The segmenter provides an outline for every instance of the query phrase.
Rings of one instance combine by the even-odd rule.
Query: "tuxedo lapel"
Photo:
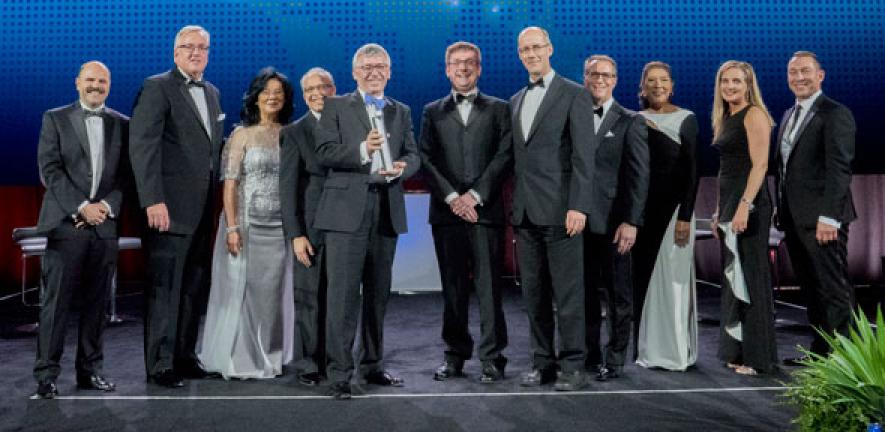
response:
[[[465,125],[461,118],[460,113],[458,109],[457,104],[454,99],[453,95],[450,94],[443,103],[443,110],[449,118],[449,120],[460,126]]]
[[[530,141],[533,135],[536,131],[540,123],[546,114],[557,101],[562,90],[562,86],[560,75],[555,75],[551,81],[550,87],[545,94],[539,107],[533,119],[531,127],[526,139],[526,144]]]
[[[511,111],[511,125],[515,142],[523,144],[527,143],[522,132],[520,114],[527,88],[523,87],[517,94],[515,97],[516,102]]]
[[[615,101],[610,108],[608,113],[604,113],[605,115],[602,120],[602,122],[596,134],[597,137],[604,137],[611,129],[615,125],[622,114],[622,107]],[[594,120],[595,122],[595,116],[593,116]]]
[[[359,91],[354,91],[351,98],[349,104],[352,109],[354,113],[364,126],[367,131],[372,129],[371,123],[368,117],[366,109],[365,104],[360,95]]]
[[[468,127],[482,114],[486,107],[486,101],[482,94],[478,93],[474,101],[472,109],[471,109],[465,126]]]
[[[75,131],[77,137],[80,143],[82,150],[89,160],[90,153],[88,137],[85,124],[85,116],[82,109],[80,109],[79,104],[75,102],[68,114],[68,118]]]
[[[190,108],[198,123],[208,138],[210,133],[207,130],[202,118],[185,81],[181,81],[178,85],[178,89],[185,102]],[[207,112],[209,103],[209,97],[207,97]],[[209,93],[205,89],[203,93]],[[207,113],[207,115],[212,115]],[[211,119],[209,119],[211,124]]]
[[[397,106],[388,99],[383,109],[383,113],[384,127],[387,134],[386,140],[388,141],[388,145],[391,146],[391,142],[390,137],[401,135],[399,131],[393,129],[397,114]],[[391,148],[392,153],[391,158],[395,158],[392,156],[399,153],[398,152]]]
[[[808,113],[805,117],[800,125],[799,125],[795,135],[794,136],[792,144],[793,150],[799,142],[801,137],[810,121],[814,118],[824,97],[822,93],[810,108]]]

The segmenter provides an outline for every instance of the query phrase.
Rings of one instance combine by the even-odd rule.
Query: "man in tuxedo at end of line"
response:
[[[329,393],[336,399],[350,399],[352,392],[351,382],[356,368],[352,353],[356,332],[360,332],[360,339],[357,382],[386,386],[402,386],[403,380],[384,369],[383,360],[383,325],[392,279],[392,270],[398,235],[408,231],[402,181],[416,172],[420,166],[409,107],[385,95],[384,91],[391,74],[391,59],[386,50],[378,44],[370,43],[359,48],[353,56],[351,73],[359,88],[347,95],[328,98],[315,133],[317,158],[328,170],[313,227],[324,231],[327,267],[327,312],[326,327],[327,377],[330,382]]]
[[[647,141],[648,131],[644,119],[636,113],[622,107],[612,96],[618,80],[616,61],[607,55],[591,55],[584,62],[584,86],[593,97],[596,134],[600,143],[596,154],[593,189],[593,208],[589,217],[589,233],[584,233],[584,248],[585,294],[587,321],[587,371],[598,373],[595,380],[602,381],[619,377],[622,373],[632,327],[633,297],[632,262],[630,251],[636,241],[637,227],[641,225],[649,181],[649,154]],[[608,340],[603,353],[600,346],[600,290],[606,294]]]
[[[115,390],[115,385],[102,376],[103,348],[102,337],[107,319],[105,315],[113,275],[117,262],[118,243],[117,218],[121,212],[122,196],[128,174],[125,154],[128,135],[128,118],[105,105],[111,86],[110,70],[101,62],[91,61],[82,65],[75,81],[79,101],[44,112],[38,147],[40,173],[46,188],[40,212],[37,231],[47,237],[46,251],[42,259],[43,304],[40,311],[37,356],[33,372],[38,384],[34,399],[51,399],[58,395],[56,381],[59,375],[69,310],[75,302],[80,305],[78,341],[75,365],[77,388],[110,392]]]
[[[553,54],[553,45],[546,30],[539,27],[527,27],[518,36],[518,55],[528,73],[528,85],[510,98],[513,137],[514,183],[512,222],[517,234],[517,252],[524,299],[529,319],[534,368],[521,376],[521,386],[536,386],[555,382],[555,389],[561,391],[579,390],[586,385],[585,361],[586,357],[586,343],[582,231],[586,228],[587,216],[592,210],[593,170],[598,140],[594,133],[593,103],[590,94],[579,85],[557,74],[551,67],[550,58]],[[553,336],[558,324],[560,349],[557,355]]]
[[[504,229],[505,218],[500,186],[512,167],[511,124],[508,103],[480,92],[477,85],[482,69],[480,48],[471,43],[460,41],[449,46],[445,52],[446,74],[452,85],[451,93],[425,106],[419,143],[422,165],[431,193],[429,216],[443,289],[444,305],[442,337],[447,346],[444,362],[434,373],[434,379],[440,381],[463,375],[463,363],[472,357],[474,342],[468,327],[468,307],[471,288],[475,286],[481,323],[478,355],[482,364],[479,383],[492,383],[503,379],[507,358],[501,353],[507,345],[507,331],[502,305],[502,280]]]
[[[221,109],[218,89],[203,78],[210,51],[210,35],[203,27],[184,26],[176,35],[173,49],[175,66],[171,70],[145,79],[136,101],[130,126],[130,157],[141,206],[145,209],[149,230],[145,236],[147,267],[145,330],[145,364],[148,380],[158,385],[171,388],[183,387],[183,378],[199,379],[207,376],[195,353],[199,322],[205,311],[209,290],[215,210],[215,197],[223,138],[224,116]]]
[[[821,88],[825,73],[816,55],[808,51],[795,52],[787,65],[787,78],[789,87],[796,97],[795,105],[786,111],[780,124],[776,149],[777,171],[777,198],[776,226],[785,232],[785,242],[802,290],[807,299],[809,324],[828,333],[848,334],[854,301],[853,286],[848,278],[847,247],[849,223],[857,218],[850,190],[851,166],[855,151],[855,122],[850,109],[825,95]],[[824,339],[816,332],[810,350],[818,354],[825,355],[830,351]],[[788,358],[783,363],[793,366],[800,365],[802,358]]]
[[[294,295],[296,323],[296,360],[294,364],[300,384],[311,387],[319,384],[325,362],[324,337],[326,289],[325,252],[323,233],[314,227],[317,204],[320,198],[326,176],[326,169],[318,161],[315,152],[314,130],[322,115],[325,99],[335,95],[336,89],[332,75],[323,68],[315,67],[308,70],[302,77],[300,82],[304,101],[308,107],[308,112],[291,124],[284,127],[280,133],[280,200],[284,231],[287,239],[291,241],[295,257]]]

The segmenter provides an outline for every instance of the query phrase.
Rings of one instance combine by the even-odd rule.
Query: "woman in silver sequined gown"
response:
[[[220,373],[225,379],[270,378],[282,374],[282,366],[291,360],[293,353],[294,302],[292,296],[293,253],[283,234],[279,195],[279,134],[281,127],[292,115],[292,86],[284,75],[267,68],[254,78],[245,96],[241,116],[242,124],[233,131],[223,151],[224,211],[220,221],[213,255],[212,284],[198,356],[207,371]]]

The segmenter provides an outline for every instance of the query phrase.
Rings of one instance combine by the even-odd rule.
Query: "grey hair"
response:
[[[391,66],[391,59],[387,51],[380,45],[376,43],[369,43],[360,47],[354,54],[352,61],[352,68],[358,68],[358,58],[364,56],[371,56],[384,55],[387,60],[386,62],[388,66]]]
[[[105,70],[108,74],[109,76],[111,75],[110,70],[105,64],[100,61],[96,60],[92,60],[86,62],[82,64],[78,72],[78,77],[82,74],[83,70],[88,66],[93,64],[99,66]]]
[[[610,63],[613,67],[616,76],[618,71],[618,70],[616,61],[611,57],[607,55],[601,54],[595,54],[590,56],[585,60],[584,64],[585,70],[592,62],[599,61],[605,61]]]
[[[546,42],[552,44],[549,34],[546,29],[538,26],[531,26],[525,28],[520,32],[518,36],[517,41],[522,38],[524,34],[530,31],[536,30],[541,32],[545,38]]]
[[[180,40],[184,35],[195,32],[199,32],[203,34],[208,43],[210,39],[210,33],[204,28],[198,25],[188,25],[181,28],[176,35],[173,49],[179,45]]]
[[[300,84],[302,91],[304,90],[306,81],[310,76],[314,75],[318,75],[323,78],[327,79],[334,86],[334,79],[330,72],[323,68],[319,67],[313,67],[303,74],[300,80]]]

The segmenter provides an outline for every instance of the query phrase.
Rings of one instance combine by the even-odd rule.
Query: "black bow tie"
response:
[[[187,82],[188,87],[192,87],[194,86],[202,88],[205,88],[205,82],[202,80],[198,81],[190,79]]]
[[[594,109],[594,114],[600,117],[604,116],[603,115],[603,107],[601,106]]]
[[[473,103],[476,98],[477,95],[475,93],[473,94],[466,95],[458,93],[455,96],[455,102],[459,104],[466,100],[467,101],[471,103]]]
[[[104,111],[100,108],[95,110],[91,110],[87,109],[84,108],[82,111],[86,117],[92,116],[101,117]]]
[[[545,88],[545,84],[543,78],[541,78],[536,81],[530,82],[528,86],[529,91],[530,90],[535,87]]]

